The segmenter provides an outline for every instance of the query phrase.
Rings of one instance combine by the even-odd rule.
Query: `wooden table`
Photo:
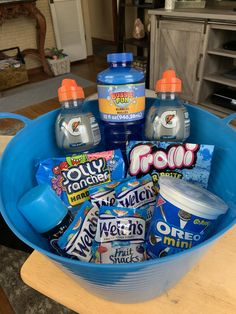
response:
[[[4,150],[8,143],[12,138],[12,136],[0,136],[0,156],[1,156]]]
[[[236,269],[235,265],[236,259],[236,228],[234,227],[215,243],[197,265],[173,288],[163,295],[147,302],[136,304],[118,304],[103,300],[93,295],[86,291],[77,283],[60,270],[55,264],[46,257],[35,251],[31,255],[24,264],[21,270],[21,277],[26,284],[43,294],[71,309],[81,314],[145,314],[143,313],[154,314],[162,313],[167,314],[225,314],[232,314],[236,313]]]
[[[161,313],[168,314],[232,314],[236,313],[236,227],[234,227],[215,243],[195,267],[173,288],[163,295],[145,303],[123,305],[105,301],[93,295],[86,291],[73,280],[64,273],[51,261],[46,257],[36,251],[33,252],[23,265],[21,271],[21,277],[26,284],[43,294],[71,309],[81,314],[142,314],[146,313],[151,314],[157,314]],[[9,136],[0,136],[0,155],[8,141],[12,138]]]

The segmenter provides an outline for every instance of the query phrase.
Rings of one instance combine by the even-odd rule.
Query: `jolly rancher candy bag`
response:
[[[90,187],[110,182],[110,181],[117,180],[124,177],[125,173],[125,166],[120,149],[103,152],[93,153],[86,153],[65,157],[51,158],[39,161],[36,166],[37,167],[36,178],[38,183],[48,183],[62,200],[66,203],[68,207],[74,207],[89,199],[89,194],[88,190]]]
[[[169,176],[185,180],[189,182],[194,183],[206,188],[208,183],[210,172],[212,157],[214,149],[214,145],[208,145],[187,143],[183,144],[152,141],[130,141],[127,146],[127,156],[129,165],[128,176],[134,176],[141,177],[149,173],[152,177],[154,183],[158,182],[159,176]]]
[[[147,212],[146,208],[141,208],[137,209],[131,208],[123,208],[108,206],[101,206],[99,212],[99,216],[95,241],[93,247],[95,262],[98,263],[119,264],[139,262],[145,260],[145,249],[144,245],[146,220]]]

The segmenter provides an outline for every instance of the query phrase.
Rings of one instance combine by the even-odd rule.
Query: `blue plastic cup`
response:
[[[18,207],[22,214],[37,232],[41,233],[45,233],[51,230],[61,223],[63,219],[64,219],[68,212],[67,206],[65,205],[48,184],[41,184],[34,187],[25,193],[18,203]]]

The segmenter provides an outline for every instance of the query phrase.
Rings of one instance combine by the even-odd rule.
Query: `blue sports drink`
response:
[[[108,69],[98,74],[97,78],[98,88],[98,98],[100,115],[104,129],[104,141],[107,149],[115,149],[119,148],[125,153],[126,142],[130,140],[141,140],[142,138],[144,122],[145,98],[145,76],[143,72],[135,69],[132,67],[133,55],[132,53],[114,53],[112,54],[108,54],[107,59],[110,65]]]

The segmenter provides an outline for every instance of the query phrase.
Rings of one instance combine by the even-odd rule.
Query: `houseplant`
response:
[[[51,70],[55,77],[56,76],[71,72],[70,71],[70,61],[68,55],[67,56],[64,52],[63,54],[63,49],[59,49],[55,47],[46,50],[45,53],[45,54]]]

